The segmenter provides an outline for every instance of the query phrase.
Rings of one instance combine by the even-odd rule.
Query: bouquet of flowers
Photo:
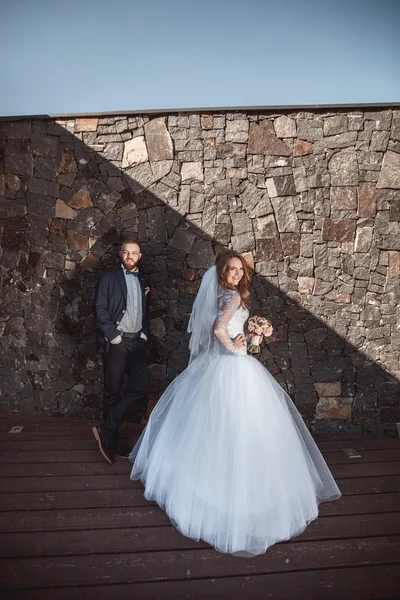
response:
[[[273,330],[271,322],[266,319],[258,316],[254,316],[249,319],[248,324],[248,333],[255,334],[251,336],[251,342],[248,348],[248,352],[254,354],[259,353],[262,340],[267,337],[271,336]]]

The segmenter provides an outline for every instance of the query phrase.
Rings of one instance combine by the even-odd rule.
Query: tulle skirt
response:
[[[341,494],[322,456],[292,401],[266,369],[254,357],[224,354],[214,363],[196,370],[193,363],[171,383],[152,412],[146,427],[129,456],[133,464],[131,479],[139,479],[144,483],[146,499],[156,501],[165,511],[173,524],[182,534],[195,540],[203,539],[219,551],[240,556],[250,556],[264,553],[269,546],[300,534],[318,514],[318,503],[339,498]]]

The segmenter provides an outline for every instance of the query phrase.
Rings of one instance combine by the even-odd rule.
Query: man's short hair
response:
[[[140,245],[137,239],[133,238],[126,238],[128,239],[124,239],[121,244],[121,249],[120,247],[121,251],[125,245],[128,244],[136,244],[139,248],[140,251]]]

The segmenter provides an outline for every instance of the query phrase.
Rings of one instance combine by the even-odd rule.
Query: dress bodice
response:
[[[239,334],[244,334],[244,325],[249,316],[249,311],[245,308],[239,307],[234,313],[232,317],[227,326],[227,330],[231,338],[235,337]]]
[[[241,308],[241,300],[240,296],[236,290],[229,289],[219,286],[217,299],[218,305],[217,317],[214,324],[214,332],[217,338],[220,342],[229,352],[239,354],[247,354],[246,346],[240,350],[236,348],[232,340],[239,334],[244,334],[244,325],[249,315],[249,311],[245,308]]]

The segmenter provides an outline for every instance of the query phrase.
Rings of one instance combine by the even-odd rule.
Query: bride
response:
[[[191,333],[189,365],[168,387],[153,410],[147,425],[129,457],[133,464],[131,479],[139,479],[144,483],[146,499],[156,501],[166,512],[172,523],[182,534],[195,540],[203,539],[219,551],[240,556],[250,556],[264,553],[272,544],[298,535],[318,516],[318,503],[339,498],[341,494],[323,458],[292,401],[267,370],[254,357],[247,355],[244,325],[249,315],[246,305],[249,295],[249,269],[240,254],[229,251],[217,256],[216,265],[205,273],[193,307],[188,329]]]

